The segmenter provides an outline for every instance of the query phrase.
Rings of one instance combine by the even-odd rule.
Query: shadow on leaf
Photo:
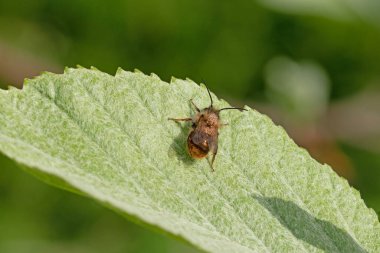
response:
[[[180,161],[187,165],[191,165],[191,164],[195,163],[195,160],[190,157],[188,153],[186,148],[187,146],[187,139],[190,129],[186,124],[183,124],[177,123],[181,128],[181,132],[174,138],[172,143],[170,147],[170,150],[174,150],[176,154],[176,155]]]
[[[352,253],[357,252],[368,252],[360,246],[348,233],[329,222],[316,218],[293,202],[287,201],[277,198],[270,198],[254,195],[253,198],[257,200],[261,205],[271,212],[273,216],[297,238],[326,252],[348,252]]]
[[[190,132],[191,128],[191,124],[187,122],[178,122],[172,121],[173,123],[180,127],[180,132],[173,140],[172,144],[170,145],[169,154],[174,150],[175,153],[178,159],[183,163],[187,165],[191,165],[195,163],[195,160],[190,157],[187,151],[187,138]],[[189,100],[189,116],[192,112],[191,105]],[[179,117],[183,117],[185,116],[181,116]]]

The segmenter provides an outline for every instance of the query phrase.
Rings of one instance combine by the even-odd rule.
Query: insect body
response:
[[[210,106],[205,108],[201,110],[196,106],[192,100],[189,100],[194,107],[197,113],[191,118],[169,118],[169,120],[177,121],[187,121],[192,122],[192,129],[187,139],[187,146],[189,154],[193,158],[200,159],[205,157],[212,151],[211,168],[214,172],[213,165],[218,148],[218,129],[222,126],[227,125],[221,123],[219,114],[222,110],[235,109],[242,111],[246,109],[240,108],[230,107],[219,109],[213,108],[213,101],[209,89],[207,88],[208,93],[210,98]]]

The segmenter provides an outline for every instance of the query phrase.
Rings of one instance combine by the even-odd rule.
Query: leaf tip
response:
[[[256,110],[247,105],[244,105],[243,108],[248,111],[254,111]]]
[[[160,80],[161,82],[161,78],[157,75],[155,73],[151,73],[150,76],[151,77],[157,80]]]
[[[76,67],[78,69],[86,69],[84,66],[77,64]]]
[[[67,66],[65,66],[64,69],[63,73],[65,74],[70,72],[71,70],[71,68]]]
[[[85,67],[78,65],[77,64],[75,68],[74,68],[66,66],[64,69],[63,75],[64,74],[68,74],[73,72],[79,69],[86,69]]]
[[[186,76],[186,81],[196,84],[198,84],[196,82],[191,79],[187,77]]]
[[[2,91],[9,92],[14,91],[18,91],[22,89],[22,87],[20,88],[10,85],[8,85],[6,89],[0,89]]]
[[[177,78],[173,76],[172,76],[170,80],[170,83],[174,83],[179,79]]]
[[[43,72],[42,72],[40,76],[36,76],[31,78],[24,78],[23,85],[22,84],[22,89],[26,86],[30,84],[32,82],[33,82],[34,79],[37,79],[44,75],[52,74],[49,72],[45,71]]]
[[[198,85],[202,88],[207,89],[207,86],[202,82]]]
[[[126,71],[124,70],[120,67],[118,67],[116,72],[115,76],[119,76],[120,75],[124,72]]]

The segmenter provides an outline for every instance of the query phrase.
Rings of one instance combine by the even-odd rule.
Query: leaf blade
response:
[[[161,81],[158,77],[119,70],[114,77],[96,70],[78,69],[67,69],[63,75],[47,74],[28,82],[23,91],[13,90],[0,92],[0,150],[8,156],[32,169],[60,178],[79,191],[133,219],[138,220],[182,238],[203,249],[212,252],[316,252],[320,251],[345,252],[375,252],[379,250],[380,227],[374,212],[367,209],[357,192],[327,166],[320,165],[290,139],[282,128],[275,126],[270,119],[252,110],[245,113],[225,111],[222,116],[231,125],[221,130],[218,156],[215,162],[216,172],[211,174],[208,163],[204,160],[193,162],[186,154],[185,145],[188,128],[167,120],[168,117],[190,116],[191,111],[188,101],[192,97],[201,108],[209,105],[208,96],[205,89],[188,80],[174,79],[171,84]],[[214,99],[217,106],[228,106],[225,102]]]

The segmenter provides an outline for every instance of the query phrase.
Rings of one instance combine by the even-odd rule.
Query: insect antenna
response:
[[[241,111],[247,111],[247,109],[235,107],[225,107],[227,108],[223,108],[218,111],[226,110],[235,109]]]
[[[206,87],[206,88],[208,92],[210,99],[211,103],[210,108],[213,107],[213,100],[210,92],[207,86]]]

